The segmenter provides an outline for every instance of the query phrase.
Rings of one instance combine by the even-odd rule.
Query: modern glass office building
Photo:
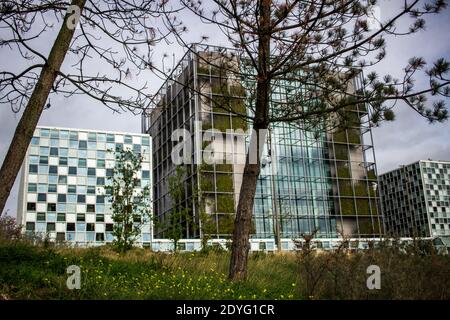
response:
[[[65,241],[79,245],[102,244],[112,241],[113,221],[111,217],[111,205],[105,188],[111,181],[109,177],[113,176],[113,169],[115,165],[115,150],[129,149],[143,156],[142,168],[138,175],[141,186],[151,185],[150,174],[151,170],[150,161],[151,152],[150,139],[148,135],[63,128],[43,127],[38,127],[35,132],[30,145],[23,165],[21,182],[19,194],[18,221],[24,225],[25,232],[30,233],[48,234],[50,239]],[[141,237],[138,242],[144,245],[150,245],[153,233],[149,222],[143,225]]]
[[[172,205],[168,188],[168,177],[172,175],[176,166],[171,155],[178,152],[179,141],[189,141],[191,149],[183,154],[187,162],[183,164],[186,173],[184,183],[185,194],[183,205],[191,209],[192,218],[186,225],[186,238],[199,238],[203,232],[202,221],[203,212],[213,219],[213,238],[225,238],[230,236],[239,196],[245,161],[245,154],[249,144],[248,123],[236,114],[249,112],[245,78],[236,78],[232,73],[205,62],[211,59],[218,61],[223,57],[235,68],[241,68],[241,61],[235,51],[224,48],[196,46],[184,56],[172,73],[172,78],[164,83],[152,103],[142,117],[142,131],[152,136],[153,160],[153,185],[154,213],[163,222],[171,212]],[[254,238],[273,238],[277,228],[282,238],[295,238],[318,229],[317,238],[337,238],[343,233],[352,237],[379,237],[383,232],[383,225],[379,207],[375,159],[370,128],[366,125],[369,114],[366,106],[360,105],[348,110],[351,125],[331,131],[324,130],[312,132],[297,125],[281,123],[271,126],[264,148],[261,172],[258,182],[254,205]],[[296,83],[281,81],[273,85],[272,100],[283,101],[297,95],[302,88]],[[154,231],[157,237],[165,237],[164,227]],[[184,129],[182,137],[172,133],[177,129]],[[358,86],[358,79],[354,79],[353,90]],[[212,157],[215,161],[205,160],[205,155]]]
[[[423,237],[450,236],[450,161],[421,160],[416,162],[385,173],[379,176],[383,211],[385,216],[386,228],[387,235],[403,237]]]

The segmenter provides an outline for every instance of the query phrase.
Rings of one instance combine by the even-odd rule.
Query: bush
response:
[[[371,170],[368,170],[368,172],[367,176],[368,180],[377,180],[377,178],[375,174],[375,172],[372,168]]]
[[[299,296],[306,299],[442,299],[450,299],[450,256],[436,255],[430,243],[426,244],[421,241],[416,241],[411,245],[405,246],[395,242],[391,245],[383,244],[377,249],[371,249],[355,252],[344,248],[340,248],[334,252],[330,251],[320,253],[309,250],[303,250],[298,253],[299,283]],[[368,276],[366,270],[369,265],[376,265],[380,267],[381,273],[381,290],[367,290],[366,281]]]
[[[235,116],[233,117],[232,118],[232,122],[233,130],[239,130],[237,129],[247,130],[248,126],[247,121],[241,117]]]
[[[201,190],[207,192],[213,192],[214,190],[214,174],[212,173],[201,172]]]
[[[344,215],[356,215],[356,212],[354,204],[354,199],[352,198],[342,198],[340,199],[341,205],[341,214]]]
[[[353,195],[352,185],[351,180],[347,180],[339,179],[338,181],[339,189],[339,193],[341,197],[352,197]]]
[[[360,133],[359,129],[348,129],[348,133],[347,131],[348,137],[348,142],[352,144],[360,144],[361,142]]]
[[[337,168],[337,174],[338,178],[350,178],[350,173],[349,168],[342,165],[340,164],[342,163],[338,163]]]
[[[335,152],[335,159],[340,160],[348,160],[349,158],[348,154],[347,145],[343,144],[334,144]]]
[[[21,238],[21,231],[22,227],[21,225],[17,225],[16,220],[16,219],[10,216],[0,216],[0,241],[9,241],[16,240]]]
[[[217,190],[215,191],[222,192],[232,192],[234,191],[233,182],[233,174],[220,173],[216,173],[216,182]]]
[[[226,132],[227,129],[231,129],[230,120],[229,116],[227,115],[214,114],[213,120],[214,122],[214,128],[220,131],[225,132]]]
[[[233,194],[218,194],[217,197],[217,211],[220,213],[233,213],[235,212],[234,203],[234,198]]]
[[[229,164],[225,163],[223,164],[216,164],[216,169],[217,171],[228,172],[232,172],[233,170],[232,164]]]

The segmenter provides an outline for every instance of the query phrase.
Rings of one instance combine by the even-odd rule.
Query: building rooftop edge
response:
[[[40,125],[36,126],[36,129],[52,129],[63,130],[82,131],[91,132],[104,133],[121,134],[126,135],[145,136],[149,136],[148,134],[142,133],[125,132],[119,131],[99,130],[94,129],[74,128],[67,127],[47,126],[43,126]]]
[[[424,162],[444,163],[450,163],[450,160],[438,160],[428,159],[424,160],[420,159],[422,160],[417,160],[408,164],[403,165],[399,165],[397,168],[390,170],[387,171],[381,174],[378,175],[381,176],[382,176],[391,172],[392,172],[396,171],[405,167],[408,167],[417,163]]]

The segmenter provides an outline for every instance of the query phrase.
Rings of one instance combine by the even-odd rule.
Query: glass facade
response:
[[[115,164],[115,150],[126,149],[132,150],[143,155],[142,169],[138,176],[142,187],[151,185],[150,174],[150,139],[148,135],[90,131],[86,130],[38,127],[33,136],[24,164],[19,201],[19,210],[18,217],[28,233],[47,233],[50,239],[73,242],[81,245],[88,244],[102,244],[112,241],[113,222],[111,216],[111,206],[105,188],[110,182]],[[143,245],[149,245],[152,237],[151,223],[145,223],[139,241]]]
[[[263,156],[263,166],[258,182],[255,200],[254,214],[256,233],[258,237],[268,238],[273,237],[277,215],[279,220],[281,238],[288,238],[297,237],[302,233],[310,233],[317,229],[319,237],[337,237],[336,218],[333,213],[334,204],[329,195],[332,191],[332,183],[329,165],[326,160],[327,146],[323,139],[316,139],[311,132],[302,131],[292,126],[284,124],[279,124],[273,128],[270,136],[272,148],[269,156],[270,144],[266,144]],[[278,215],[273,214],[278,209]]]
[[[385,217],[387,233],[394,236],[407,237],[413,237],[422,236],[426,237],[435,236],[450,236],[450,162],[444,161],[421,160],[417,162],[380,175],[380,182],[383,210]]]
[[[186,134],[182,139],[192,141],[192,148],[186,156],[190,163],[182,164],[186,168],[184,205],[192,209],[192,223],[186,223],[186,238],[197,238],[201,236],[201,212],[205,212],[214,220],[213,238],[226,238],[230,236],[242,181],[246,150],[249,144],[248,123],[236,114],[244,114],[249,111],[245,93],[249,85],[232,74],[205,62],[213,60],[215,65],[220,65],[223,57],[229,53],[227,49],[208,47],[185,55],[175,70],[176,80],[166,82],[142,119],[143,132],[150,133],[153,143],[153,188],[154,212],[162,221],[170,214],[171,204],[167,181],[176,169],[171,157],[176,145],[172,140],[172,134],[175,129],[186,129]],[[317,230],[317,238],[336,238],[343,233],[352,237],[379,237],[383,232],[383,224],[378,206],[379,202],[375,161],[370,127],[364,125],[369,115],[365,106],[356,106],[348,110],[351,125],[333,131],[321,130],[313,132],[296,125],[282,123],[271,126],[265,143],[260,176],[258,180],[254,206],[254,238],[273,238],[275,225],[279,225],[281,238],[292,238]],[[272,101],[280,103],[299,93],[300,87],[294,83],[282,81],[273,85]],[[238,55],[229,55],[228,69],[241,67]],[[164,230],[154,230],[157,237],[165,237]],[[359,86],[356,79],[352,86]]]

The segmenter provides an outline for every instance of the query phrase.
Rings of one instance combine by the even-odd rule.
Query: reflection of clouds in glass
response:
[[[380,22],[381,18],[381,10],[379,6],[377,5],[373,5],[375,6],[370,6],[368,10],[368,17],[367,21],[369,29],[372,31],[378,30],[380,28],[381,24]]]

